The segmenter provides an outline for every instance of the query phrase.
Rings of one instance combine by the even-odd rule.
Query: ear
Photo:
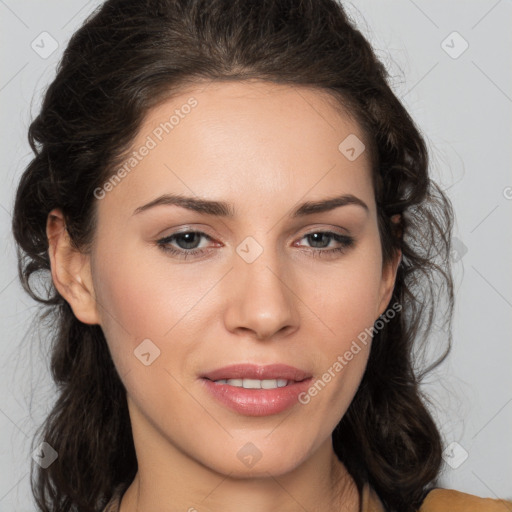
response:
[[[50,258],[52,279],[55,286],[59,293],[69,304],[78,320],[87,324],[99,324],[99,318],[92,280],[89,256],[79,251],[71,244],[71,240],[66,227],[64,216],[61,210],[57,208],[48,213],[46,230],[49,246],[48,253]]]
[[[402,251],[397,249],[395,253],[387,264],[383,265],[382,273],[382,277],[380,289],[380,299],[378,317],[386,311],[392,296],[395,284],[397,271],[402,258]],[[395,224],[399,224],[401,215],[397,214],[392,216],[391,219]],[[400,237],[402,233],[398,231]]]

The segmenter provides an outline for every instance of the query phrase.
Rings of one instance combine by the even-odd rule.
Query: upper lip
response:
[[[213,370],[201,375],[201,377],[214,381],[228,379],[257,379],[262,380],[281,379],[285,379],[289,381],[301,381],[311,377],[311,374],[307,372],[292,366],[281,364],[273,364],[264,366],[253,364],[234,364],[229,366],[224,367]]]

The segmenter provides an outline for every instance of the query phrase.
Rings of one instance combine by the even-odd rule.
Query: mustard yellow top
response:
[[[454,490],[437,488],[431,490],[427,495],[418,511],[419,512],[512,512],[512,501],[508,501],[499,499],[483,498]],[[367,482],[363,488],[360,512],[387,512],[378,496]],[[119,486],[115,491],[111,499],[102,512],[119,512],[119,508],[122,495],[123,486]]]
[[[419,512],[512,512],[512,501],[508,501],[497,499],[483,498],[458,491],[449,489],[441,489],[437,488],[429,491],[418,511]],[[374,490],[366,483],[363,488],[361,507],[360,512],[387,512]]]

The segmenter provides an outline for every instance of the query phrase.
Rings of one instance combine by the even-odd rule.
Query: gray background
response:
[[[511,0],[363,0],[344,4],[360,28],[370,40],[393,76],[393,87],[423,131],[431,152],[433,176],[449,194],[456,212],[454,264],[456,295],[453,350],[447,361],[427,379],[424,389],[432,399],[432,409],[443,433],[447,450],[442,479],[443,486],[487,497],[512,498],[512,346],[510,334],[512,327],[512,249],[511,238],[512,188],[511,159],[512,68],[510,60],[512,9]],[[26,139],[27,128],[40,103],[41,93],[51,80],[68,38],[100,1],[69,0],[65,2],[26,0],[0,0],[0,59],[1,146],[0,233],[2,239],[0,273],[0,390],[0,511],[26,511],[34,509],[28,484],[32,435],[51,407],[55,392],[48,375],[47,340],[33,320],[39,307],[23,292],[17,280],[14,244],[10,232],[11,212],[16,184],[31,155]],[[434,349],[442,335],[438,332],[432,342]],[[59,45],[49,56],[52,39]]]

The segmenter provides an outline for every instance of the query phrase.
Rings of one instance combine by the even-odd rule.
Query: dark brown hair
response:
[[[361,125],[372,149],[375,193],[384,263],[400,248],[403,255],[391,302],[400,304],[402,309],[375,334],[367,367],[353,402],[333,433],[334,449],[360,488],[368,480],[390,511],[413,512],[435,480],[441,465],[442,441],[419,387],[423,375],[444,360],[450,348],[453,289],[449,257],[453,214],[449,200],[429,176],[426,144],[415,124],[390,87],[388,74],[367,41],[335,0],[109,0],[97,9],[71,38],[53,81],[45,93],[40,113],[29,127],[29,140],[34,156],[21,178],[14,205],[13,230],[18,247],[19,275],[25,289],[35,299],[47,305],[45,314],[56,321],[50,371],[58,387],[57,401],[41,428],[40,436],[58,452],[58,459],[45,470],[33,464],[32,489],[40,511],[100,511],[117,486],[130,484],[138,470],[124,388],[114,366],[101,327],[80,322],[51,282],[46,222],[50,209],[61,207],[73,244],[85,252],[90,246],[96,223],[94,190],[106,181],[130,146],[147,111],[165,97],[199,82],[258,79],[281,84],[315,87],[330,93]],[[434,318],[434,303],[444,295],[447,349],[421,374],[414,355],[416,347],[427,342]],[[42,271],[48,281],[48,295],[42,298],[32,288],[29,277]],[[402,214],[398,229],[389,219],[396,214]]]

